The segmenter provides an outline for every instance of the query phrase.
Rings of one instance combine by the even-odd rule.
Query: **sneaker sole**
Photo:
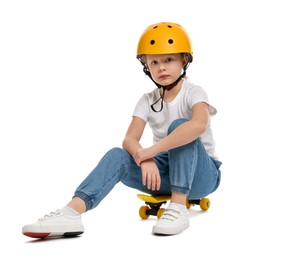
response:
[[[83,231],[78,231],[80,232],[73,232],[57,233],[42,233],[28,232],[24,232],[23,235],[34,238],[40,238],[42,239],[52,237],[74,237],[80,235],[84,233]]]
[[[168,227],[164,227],[154,226],[152,230],[152,233],[156,235],[175,235],[179,234],[185,230],[189,227],[189,224],[185,224],[175,228],[171,227],[167,228]]]

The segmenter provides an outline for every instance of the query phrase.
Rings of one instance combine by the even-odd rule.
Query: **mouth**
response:
[[[166,79],[170,76],[168,75],[162,75],[158,77],[160,78],[158,79],[162,80]]]

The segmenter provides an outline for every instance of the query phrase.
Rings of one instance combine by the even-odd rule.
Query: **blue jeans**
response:
[[[114,187],[117,183],[121,182],[127,186],[138,190],[145,193],[159,195],[169,195],[173,192],[179,192],[185,194],[190,199],[198,199],[204,197],[213,192],[217,189],[220,183],[221,173],[219,169],[221,162],[213,159],[208,155],[200,139],[199,138],[188,144],[157,155],[154,159],[160,172],[161,180],[161,186],[160,190],[152,191],[142,184],[142,179],[141,168],[137,166],[131,155],[126,150],[119,148],[113,148],[107,152],[90,174],[84,180],[77,188],[73,197],[80,197],[86,204],[86,211],[90,210],[96,207]],[[186,119],[176,119],[169,127],[168,133],[170,133],[179,125],[186,121]]]

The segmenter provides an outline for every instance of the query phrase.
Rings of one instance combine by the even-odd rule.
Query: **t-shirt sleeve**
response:
[[[138,117],[142,119],[147,123],[149,118],[149,104],[147,96],[144,94],[137,103],[135,107],[134,111],[132,115]]]
[[[216,108],[210,103],[208,96],[205,90],[199,86],[195,86],[191,88],[190,89],[188,95],[188,105],[190,109],[196,104],[200,102],[204,102],[208,104],[209,106],[209,111],[211,116],[215,115],[217,112]]]

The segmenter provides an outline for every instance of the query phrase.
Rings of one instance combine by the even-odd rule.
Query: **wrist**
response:
[[[158,154],[163,151],[160,150],[160,148],[161,148],[159,144],[160,143],[155,143],[157,144],[152,145],[151,149],[152,149],[153,154],[157,155]]]

